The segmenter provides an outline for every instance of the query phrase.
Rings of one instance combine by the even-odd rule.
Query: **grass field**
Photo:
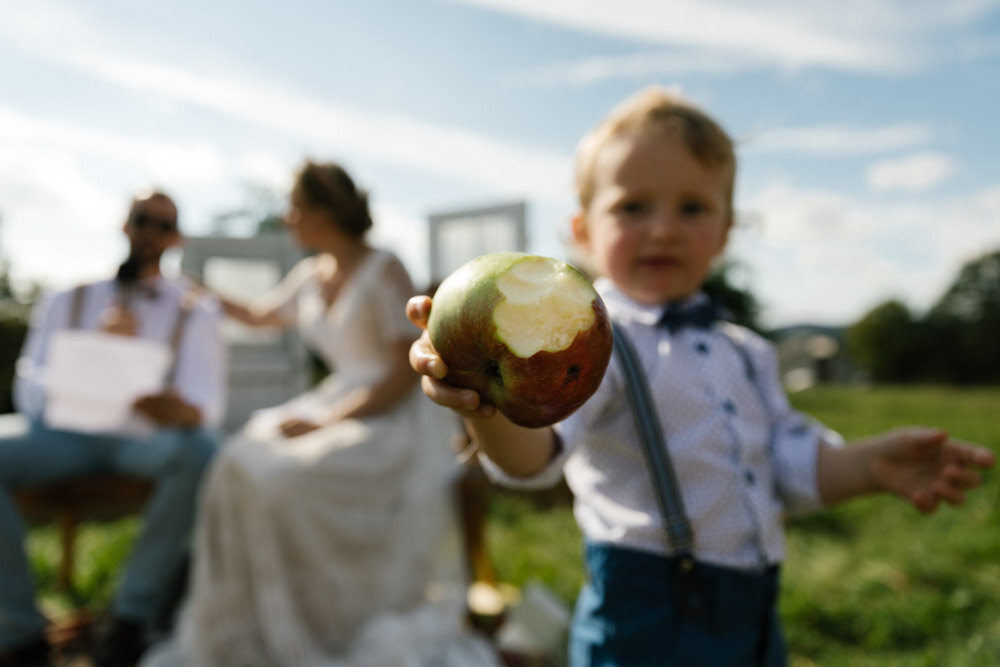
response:
[[[987,472],[984,486],[974,491],[963,508],[944,508],[928,518],[892,497],[865,498],[788,525],[789,558],[785,567],[781,606],[794,667],[898,667],[994,667],[1000,662],[1000,470]],[[851,439],[906,424],[941,425],[960,438],[985,444],[1000,453],[1000,388],[970,389],[931,387],[866,389],[826,386],[792,395],[793,404]],[[520,498],[497,495],[492,499],[488,541],[501,580],[519,585],[538,579],[570,605],[583,579],[579,534],[567,507],[539,511]],[[73,600],[53,589],[58,544],[52,527],[33,528],[29,545],[48,609],[58,611],[77,603],[99,610],[109,597],[116,566],[126,551],[135,528],[135,521],[86,527],[81,536],[77,579],[80,590]]]

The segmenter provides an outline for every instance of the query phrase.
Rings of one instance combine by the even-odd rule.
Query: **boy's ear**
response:
[[[589,233],[583,211],[575,213],[571,220],[571,230],[573,243],[579,248],[585,250],[589,249]]]
[[[720,253],[725,250],[728,243],[729,238],[733,225],[731,218],[729,223],[724,229],[720,245],[719,251]]]

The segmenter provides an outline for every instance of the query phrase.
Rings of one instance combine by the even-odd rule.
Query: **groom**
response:
[[[144,514],[143,524],[110,611],[109,621],[97,640],[94,658],[98,667],[132,667],[147,648],[146,630],[163,600],[169,595],[170,575],[180,569],[186,553],[200,478],[214,453],[225,404],[225,350],[220,331],[220,309],[214,299],[195,296],[187,281],[162,276],[159,264],[164,251],[181,243],[176,203],[164,192],[153,191],[134,196],[123,228],[131,251],[115,277],[45,296],[36,307],[18,364],[14,387],[15,404],[31,425],[26,434],[0,438],[0,667],[47,667],[53,664],[44,631],[47,621],[37,607],[30,569],[24,548],[24,528],[10,496],[13,489],[103,472],[144,476],[153,480],[155,489]],[[130,419],[144,423],[144,434],[128,429],[97,433],[52,428],[45,421],[47,353],[53,333],[69,329],[89,330],[159,342],[171,347],[173,364],[161,391],[135,399]]]

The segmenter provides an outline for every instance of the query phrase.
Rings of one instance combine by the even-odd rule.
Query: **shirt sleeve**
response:
[[[409,298],[416,293],[408,273],[399,259],[394,255],[387,252],[379,271],[377,271],[370,289],[373,307],[378,324],[378,330],[387,342],[412,341],[419,337],[420,331],[409,319],[406,314],[406,304]]]
[[[754,366],[759,378],[759,387],[773,419],[773,433],[772,452],[777,490],[789,515],[795,516],[814,511],[823,507],[818,488],[817,471],[818,452],[820,446],[843,446],[844,438],[808,416],[793,409],[780,381],[776,354],[772,345],[754,346]]]
[[[562,478],[564,465],[575,449],[575,444],[583,440],[583,436],[595,421],[606,418],[610,411],[618,408],[614,405],[616,397],[620,397],[621,379],[614,355],[611,360],[600,385],[593,395],[577,410],[561,421],[553,425],[558,445],[558,451],[542,470],[530,477],[513,477],[505,472],[484,454],[479,453],[479,460],[488,477],[497,484],[514,489],[531,490],[549,488],[559,483]]]
[[[13,398],[16,409],[30,419],[41,419],[45,406],[45,394],[43,379],[49,338],[54,331],[64,325],[68,315],[68,293],[48,293],[43,295],[34,309],[21,353],[16,363],[13,391]]]
[[[185,326],[178,350],[176,364],[175,387],[178,393],[184,400],[197,406],[201,412],[203,426],[216,427],[221,425],[225,414],[227,398],[227,350],[221,331],[221,307],[213,297],[202,297],[194,307]]]

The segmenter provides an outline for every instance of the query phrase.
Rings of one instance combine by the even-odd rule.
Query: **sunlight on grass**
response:
[[[782,609],[793,667],[995,667],[1000,661],[1000,471],[986,472],[984,487],[972,492],[966,505],[924,516],[893,497],[870,497],[788,523],[788,561],[783,569]],[[930,387],[860,389],[840,387],[823,387],[792,395],[793,404],[851,439],[908,424],[944,426],[956,437],[981,443],[1000,452],[1000,388],[963,389]],[[491,497],[487,541],[500,580],[520,586],[537,579],[571,606],[584,579],[580,535],[568,506],[539,509],[525,499],[498,492]],[[98,609],[110,599],[120,562],[130,546],[138,524],[135,520],[84,527],[78,543],[77,596],[66,596],[54,590],[59,547],[52,527],[33,528],[30,541],[32,559],[47,605],[63,608],[76,604]]]

